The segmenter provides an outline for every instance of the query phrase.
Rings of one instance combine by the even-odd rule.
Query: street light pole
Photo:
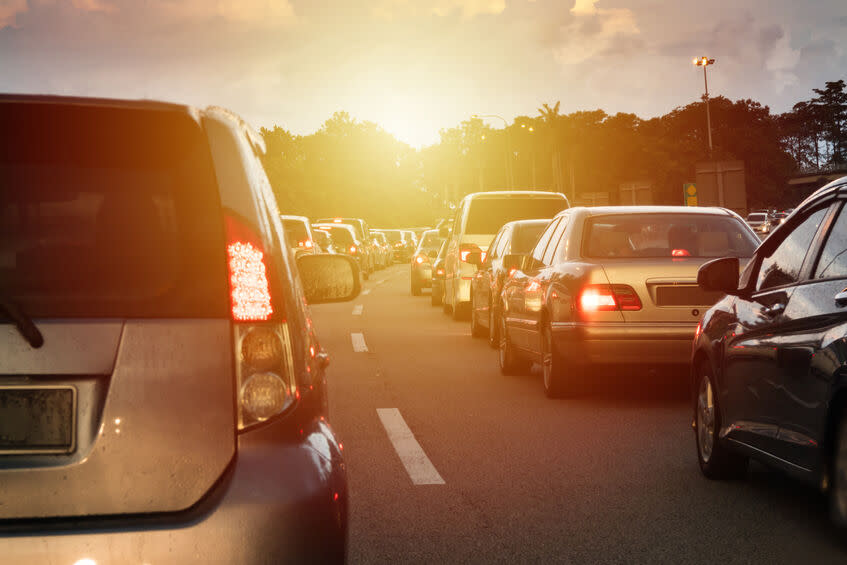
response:
[[[694,66],[703,66],[705,91],[704,100],[706,108],[707,118],[708,143],[709,147],[709,154],[711,159],[713,149],[712,138],[709,103],[709,97],[707,77],[707,66],[714,64],[715,60],[704,56],[693,60]]]
[[[508,123],[506,119],[498,115],[483,115],[473,114],[471,118],[496,118],[502,120],[504,124],[504,129],[506,137],[506,160],[505,162],[506,174],[510,190],[514,190],[514,182],[511,158],[511,150],[510,135],[508,129]]]

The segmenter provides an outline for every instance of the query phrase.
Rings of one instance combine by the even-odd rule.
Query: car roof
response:
[[[183,112],[196,115],[198,111],[196,108],[182,104],[146,99],[121,99],[51,95],[31,94],[19,94],[1,93],[0,102],[22,102],[61,105],[92,106],[133,109]]]
[[[549,218],[540,218],[538,219],[534,219],[516,220],[508,222],[503,225],[503,228],[510,226],[515,226],[517,227],[529,225],[541,225],[548,224],[553,220]]]
[[[720,216],[734,216],[729,211],[723,208],[715,207],[662,206],[654,205],[637,206],[633,205],[627,206],[608,206],[586,207],[574,207],[559,213],[559,215],[567,212],[572,213],[581,213],[591,216],[618,214],[663,214],[667,213],[676,214],[698,214]]]

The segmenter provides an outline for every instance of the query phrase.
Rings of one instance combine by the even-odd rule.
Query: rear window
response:
[[[519,225],[515,229],[511,244],[511,254],[529,254],[535,246],[541,234],[549,224],[549,222],[543,223]]]
[[[0,293],[18,302],[31,317],[206,317],[227,315],[227,289],[221,212],[209,149],[203,130],[189,115],[177,112],[51,104],[1,103],[0,112]]]
[[[355,243],[351,228],[343,227],[323,227],[322,229],[329,232],[334,243],[344,246],[351,245]]]
[[[422,240],[420,244],[420,249],[426,251],[433,250],[439,250],[444,239],[439,236],[437,231],[432,231],[430,232],[424,232]]]
[[[622,214],[594,217],[587,219],[584,235],[583,252],[586,257],[599,258],[626,257],[699,257],[704,258],[729,256],[751,257],[759,241],[737,220],[731,217],[691,214]]]
[[[509,198],[478,198],[471,202],[464,233],[470,235],[495,235],[504,224],[511,221],[541,218],[551,218],[567,207],[565,199],[559,198],[528,198],[513,197]]]
[[[302,220],[290,219],[283,219],[282,221],[285,233],[287,243],[291,246],[297,246],[299,242],[307,241],[309,238],[308,232],[305,224]]]
[[[767,216],[764,214],[759,213],[755,213],[753,214],[749,214],[747,217],[747,221],[756,222],[763,222],[766,220]]]

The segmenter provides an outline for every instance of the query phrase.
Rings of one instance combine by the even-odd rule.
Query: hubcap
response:
[[[542,362],[544,385],[546,389],[549,389],[551,385],[552,369],[553,369],[552,340],[550,332],[545,329],[543,336],[542,344],[543,348],[542,355]]]
[[[697,406],[697,425],[698,443],[701,459],[705,462],[709,461],[712,453],[714,441],[715,411],[713,392],[710,381],[709,376],[704,376],[701,381],[698,397]]]

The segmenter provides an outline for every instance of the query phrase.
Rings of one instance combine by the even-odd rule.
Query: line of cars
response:
[[[794,209],[793,208],[782,211],[778,211],[773,209],[768,209],[754,210],[747,215],[745,221],[759,236],[763,238],[769,234],[780,225],[785,222],[788,217]]]
[[[764,242],[739,215],[725,209],[658,206],[571,208],[536,219],[509,218],[487,242],[464,246],[464,206],[479,196],[468,196],[432,266],[432,302],[453,311],[468,296],[471,336],[488,338],[503,374],[527,373],[532,363],[540,364],[544,392],[550,397],[575,396],[608,368],[634,379],[665,372],[690,385],[693,426],[699,466],[706,477],[717,479],[743,476],[752,458],[815,485],[828,494],[832,520],[847,528],[847,177],[822,188],[781,221]],[[449,263],[451,245],[461,253],[459,269]],[[463,295],[456,282],[469,277],[469,294]]]

